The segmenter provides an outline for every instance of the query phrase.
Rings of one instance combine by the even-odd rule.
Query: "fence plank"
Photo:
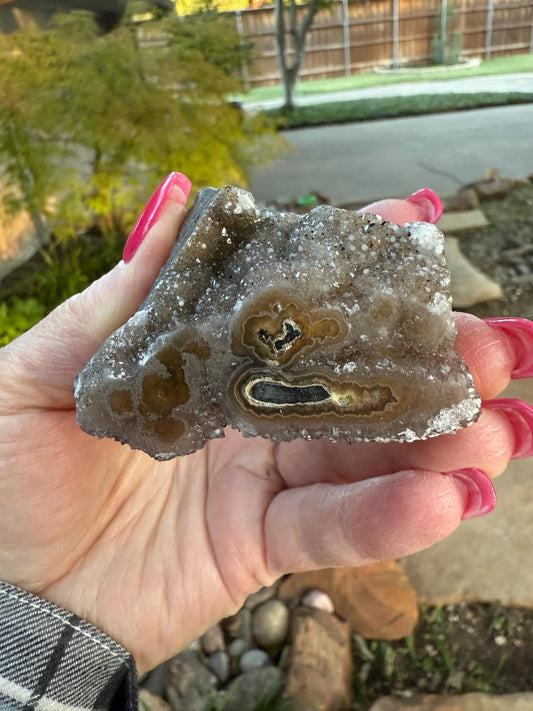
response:
[[[433,51],[433,38],[438,32],[442,6],[441,0],[396,0],[398,8],[397,43],[395,52],[393,0],[366,0],[359,2],[336,0],[329,9],[318,13],[308,35],[301,78],[323,78],[364,71],[376,66],[391,65],[396,56],[400,63],[423,63],[431,59]],[[524,52],[533,52],[533,0],[454,0],[455,19],[448,18],[448,29],[462,33],[462,56],[495,56]],[[279,83],[280,77],[277,60],[274,7],[268,6],[239,11],[243,40],[253,42],[253,60],[248,69],[247,82],[251,87]],[[289,50],[293,43],[289,33],[286,38]],[[299,18],[305,11],[305,6],[298,6]]]

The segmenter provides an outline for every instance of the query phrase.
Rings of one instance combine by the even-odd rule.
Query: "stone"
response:
[[[480,203],[479,198],[475,190],[471,188],[463,188],[454,195],[447,197],[443,199],[443,205],[445,214],[449,212],[470,210],[478,207]]]
[[[228,646],[227,650],[231,658],[235,659],[239,659],[250,647],[250,642],[240,638],[232,640]]]
[[[473,188],[481,200],[498,198],[503,197],[511,190],[520,185],[527,184],[529,180],[519,180],[502,177],[498,169],[491,169],[486,172],[482,179],[464,187]]]
[[[245,672],[270,665],[271,661],[269,655],[264,650],[253,648],[243,653],[239,661],[239,667],[242,672]]]
[[[173,658],[169,664],[169,676],[166,691],[166,696],[174,711],[203,711],[206,698],[214,689],[217,683],[217,677],[206,668],[198,658],[195,652],[188,649]]]
[[[284,580],[280,587],[279,593],[280,599],[288,599],[301,595],[309,589],[318,588],[328,593],[334,604],[337,615],[349,622],[352,632],[361,634],[364,638],[390,640],[401,639],[412,632],[418,620],[417,595],[402,567],[396,561],[383,561],[355,568],[336,568],[295,574]]]
[[[333,602],[328,594],[321,590],[313,589],[304,594],[301,601],[303,605],[314,609],[318,609],[333,614],[335,610]]]
[[[274,599],[265,602],[260,605],[254,610],[252,620],[252,631],[253,637],[258,645],[263,648],[269,650],[273,650],[281,647],[287,636],[289,628],[289,611],[286,605],[280,600]]]
[[[403,699],[393,696],[383,697],[373,704],[370,711],[533,711],[533,692],[528,692],[507,694],[503,695],[491,695],[477,692],[463,695],[447,695],[443,696],[433,695],[426,695],[414,696],[408,699]]]
[[[144,676],[140,681],[141,686],[148,691],[157,696],[164,696],[166,686],[169,674],[169,661],[166,661],[153,669],[146,674]]]
[[[220,625],[218,624],[208,630],[201,638],[201,646],[206,655],[210,655],[217,651],[224,651],[226,647],[225,643],[224,634]]]
[[[300,706],[318,711],[347,711],[351,708],[352,662],[349,625],[331,614],[318,610],[300,607],[293,612],[291,624],[291,652],[287,676],[286,695],[295,699]]]
[[[283,682],[283,675],[280,669],[271,666],[249,670],[231,682],[228,688],[225,702],[222,711],[254,711],[258,708],[268,708],[264,703],[281,689]]]
[[[465,308],[492,299],[503,298],[503,292],[501,286],[474,267],[461,251],[459,240],[451,236],[446,236],[446,254],[451,276],[451,287],[452,303],[455,308]]]
[[[144,688],[140,688],[138,694],[138,705],[139,711],[172,711],[172,707],[161,697],[151,692]]]
[[[260,435],[275,441],[289,441],[299,437],[348,441],[411,441],[453,432],[477,420],[482,406],[467,367],[454,349],[456,330],[449,296],[449,275],[443,255],[443,236],[434,225],[418,222],[399,227],[378,217],[321,205],[304,216],[259,208],[250,194],[236,187],[201,190],[168,260],[139,311],[107,340],[76,379],[74,389],[80,428],[98,437],[110,437],[163,461],[198,450],[212,437],[222,437],[227,423],[248,436]]]
[[[215,675],[220,682],[224,683],[228,680],[230,673],[230,661],[228,653],[226,651],[218,650],[213,653],[209,656],[208,663],[209,668]]]
[[[251,629],[252,619],[252,612],[250,609],[243,607],[235,614],[222,620],[221,625],[228,636],[232,638],[241,638],[249,642],[252,642],[252,633]]]
[[[444,213],[439,222],[439,229],[446,234],[457,231],[481,228],[486,227],[489,223],[485,215],[480,208],[463,211]]]
[[[245,607],[252,610],[262,603],[275,597],[277,592],[279,581],[277,581],[270,586],[264,587],[252,594],[248,596],[244,604]]]

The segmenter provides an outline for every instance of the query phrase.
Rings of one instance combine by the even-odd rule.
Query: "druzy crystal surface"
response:
[[[364,215],[323,205],[302,216],[258,207],[250,194],[236,187],[200,190],[168,260],[139,311],[127,323],[110,336],[79,375],[75,383],[78,423],[89,434],[111,437],[162,460],[196,451],[230,424],[248,436],[259,435],[280,441],[321,437],[336,441],[410,441],[453,432],[478,419],[481,403],[466,365],[454,350],[456,332],[449,299],[449,276],[443,253],[443,236],[435,226],[416,222],[399,227],[373,215]]]

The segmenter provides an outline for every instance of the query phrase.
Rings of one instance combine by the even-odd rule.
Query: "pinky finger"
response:
[[[470,469],[444,475],[436,472],[409,470],[346,485],[319,484],[282,491],[272,500],[265,519],[265,534],[267,562],[271,572],[276,575],[332,567],[353,567],[381,559],[401,557],[423,549],[443,539],[455,530],[462,519],[487,513],[494,508],[496,501],[494,488],[489,478],[480,470]]]

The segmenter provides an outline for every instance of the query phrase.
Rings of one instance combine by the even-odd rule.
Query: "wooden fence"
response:
[[[449,31],[459,32],[463,58],[478,56],[485,58],[517,53],[533,52],[533,0],[454,0],[453,4],[441,5],[447,0],[370,0],[354,3],[344,0],[338,0],[328,9],[318,13],[308,34],[305,59],[300,76],[302,80],[341,76],[366,71],[377,66],[388,66],[406,63],[425,63],[433,56],[433,38],[439,32],[441,13],[445,8],[450,19]],[[242,68],[246,84],[250,87],[280,83],[275,38],[275,14],[272,6],[233,12],[237,27],[244,41],[253,42],[253,60]],[[299,6],[298,13],[305,13],[305,6]],[[286,40],[290,48],[290,35]]]

